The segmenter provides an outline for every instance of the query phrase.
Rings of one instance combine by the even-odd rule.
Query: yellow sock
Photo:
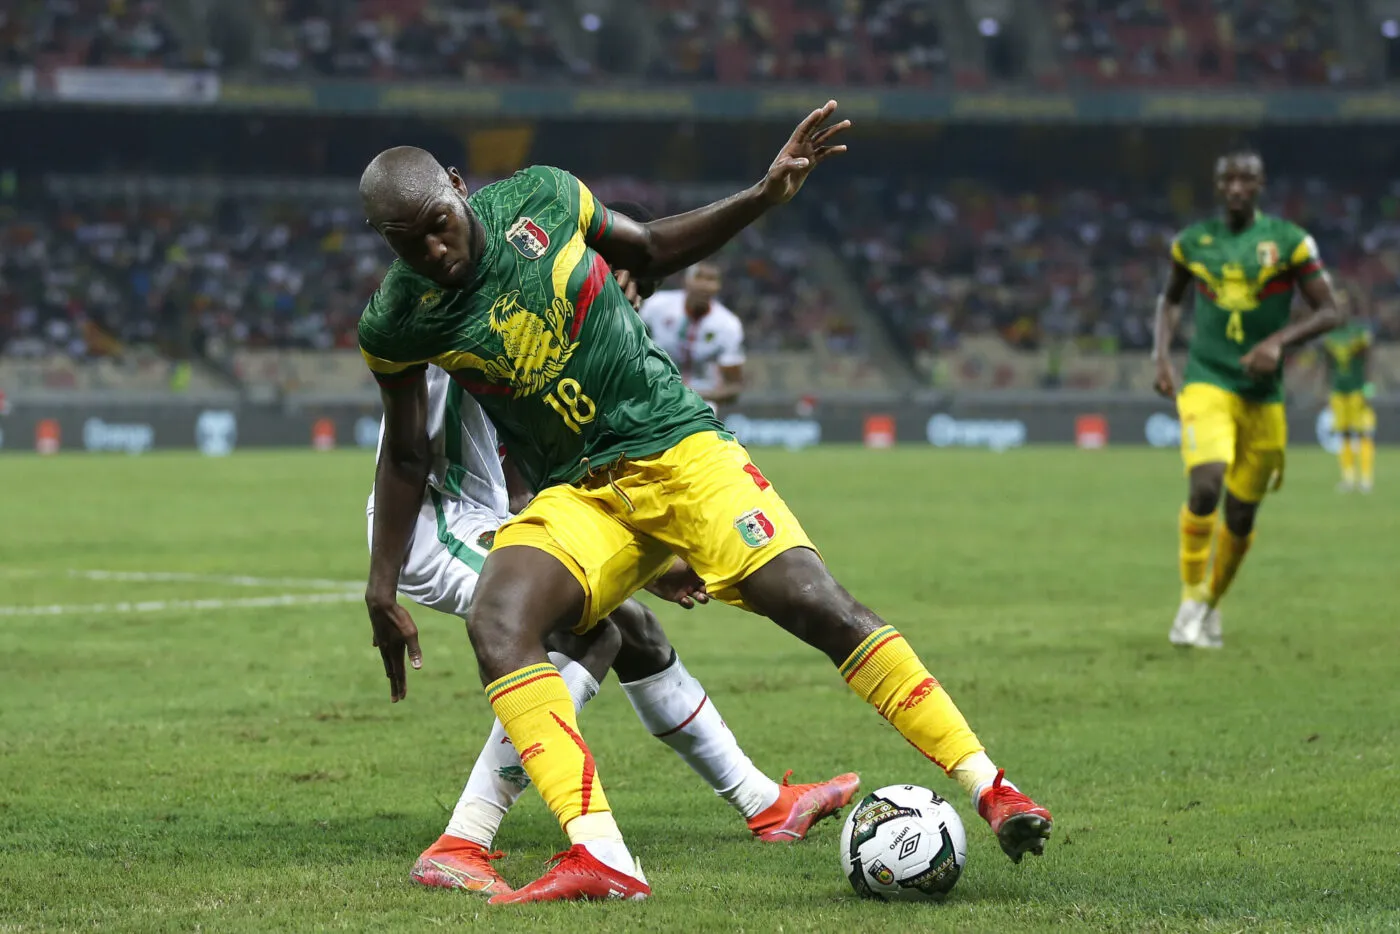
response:
[[[1214,524],[1214,515],[1198,516],[1184,504],[1180,512],[1179,561],[1184,600],[1191,599],[1199,600],[1203,598],[1207,566],[1210,560],[1211,540]]]
[[[1351,436],[1343,435],[1341,439],[1341,444],[1338,456],[1343,482],[1347,484],[1353,484],[1356,480],[1353,443]]]
[[[1242,538],[1235,536],[1221,521],[1217,531],[1210,592],[1210,602],[1213,607],[1224,597],[1230,586],[1254,539],[1254,533]]]
[[[983,747],[950,697],[930,674],[901,635],[892,626],[884,626],[869,635],[838,669],[854,692],[872,706],[924,755],[964,785],[965,775],[956,773],[955,768],[975,754],[983,751]]]
[[[554,666],[543,662],[520,669],[487,685],[486,694],[508,737],[519,752],[522,765],[566,833],[578,818],[597,815],[593,821],[583,821],[589,839],[597,839],[600,832],[617,834],[589,749],[578,732],[575,708],[567,687]]]
[[[1361,437],[1359,446],[1360,474],[1362,483],[1369,486],[1373,483],[1374,476],[1375,444],[1374,436],[1368,434]]]

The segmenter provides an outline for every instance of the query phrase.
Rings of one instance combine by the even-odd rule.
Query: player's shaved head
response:
[[[409,219],[417,215],[429,198],[440,195],[453,186],[451,176],[432,154],[418,147],[400,146],[383,151],[372,160],[363,172],[359,186],[359,192],[367,219],[374,227],[384,222]]]
[[[455,289],[469,281],[476,261],[484,251],[486,233],[466,200],[467,185],[455,169],[444,168],[433,155],[417,147],[403,146],[384,150],[371,161],[362,174],[359,189],[366,218],[410,269],[442,286]]]

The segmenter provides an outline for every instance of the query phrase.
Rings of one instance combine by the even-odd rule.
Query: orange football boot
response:
[[[1038,805],[1014,787],[1004,783],[1004,770],[998,770],[994,782],[982,790],[977,803],[978,812],[989,824],[996,835],[1003,850],[1014,862],[1019,863],[1026,852],[1041,856],[1052,829],[1052,816],[1048,810]]]
[[[551,865],[544,875],[520,889],[491,897],[489,903],[494,905],[552,901],[621,899],[644,900],[651,892],[638,864],[635,876],[616,871],[596,858],[581,844],[577,844],[551,858]]]
[[[479,844],[444,834],[418,858],[411,871],[411,880],[425,886],[464,890],[488,896],[511,893],[512,889],[491,864],[504,856],[499,852],[489,852]]]
[[[790,770],[784,776],[778,799],[773,805],[748,820],[748,825],[756,838],[766,842],[791,842],[805,838],[812,825],[821,820],[836,813],[851,800],[859,787],[859,776],[854,773],[841,774],[825,782],[809,784],[789,784]]]

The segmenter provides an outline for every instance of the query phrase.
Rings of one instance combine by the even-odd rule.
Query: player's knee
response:
[[[814,552],[804,549],[794,549],[764,567],[740,587],[746,601],[791,633],[826,654],[836,663],[843,661],[868,633],[881,624],[877,616],[858,602],[837,582]]]
[[[532,654],[537,655],[543,648],[543,633],[532,632],[525,622],[528,618],[510,589],[479,588],[465,618],[468,635],[485,682],[500,677],[518,668],[520,659]]]
[[[1218,506],[1224,489],[1224,472],[1223,465],[1207,465],[1191,471],[1188,498],[1188,507],[1192,513],[1203,516],[1213,514]]]
[[[655,615],[637,600],[628,600],[610,616],[619,633],[620,643],[613,666],[621,682],[632,682],[657,674],[669,666],[675,652]]]
[[[562,654],[582,665],[600,683],[612,665],[621,644],[621,635],[609,619],[605,619],[582,635],[566,630],[555,630],[546,639],[546,646],[549,651]]]

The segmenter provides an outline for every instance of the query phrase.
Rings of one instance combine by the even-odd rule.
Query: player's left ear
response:
[[[448,167],[447,172],[452,188],[464,196],[468,193],[468,187],[465,181],[455,167]]]

